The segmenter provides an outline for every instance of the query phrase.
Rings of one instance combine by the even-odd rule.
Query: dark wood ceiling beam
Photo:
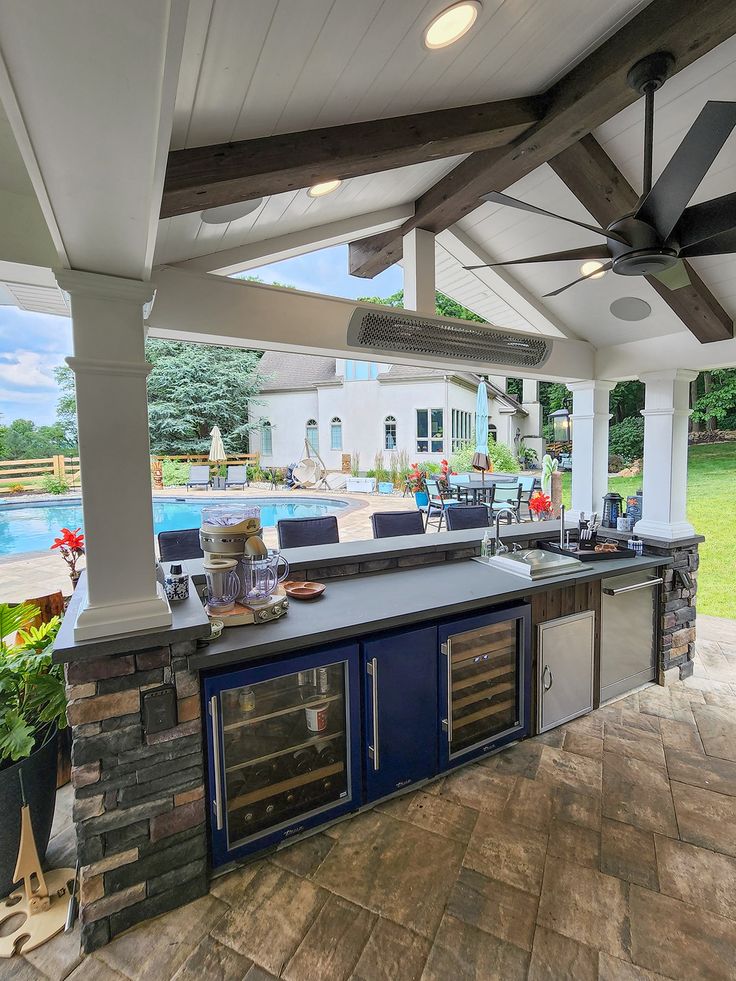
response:
[[[593,136],[589,135],[549,161],[549,165],[564,182],[584,207],[603,227],[635,209],[639,199],[636,192]],[[689,286],[676,290],[670,290],[652,276],[645,278],[697,339],[705,343],[733,338],[733,320],[722,307],[691,265],[686,260],[685,264],[691,282]]]
[[[203,147],[173,151],[169,154],[160,217],[169,217],[307,187],[326,180],[351,178],[508,144],[542,117],[542,107],[536,98],[522,98],[505,101],[455,108]]]
[[[654,0],[651,4],[567,74],[541,97],[546,107],[544,117],[528,131],[504,148],[490,149],[472,154],[416,201],[415,216],[390,235],[386,233],[350,245],[350,274],[371,278],[401,258],[403,234],[416,227],[438,232],[452,225],[479,206],[481,195],[491,191],[502,191],[576,142],[639,98],[626,82],[627,70],[645,55],[658,50],[668,50],[675,58],[675,71],[680,71],[736,33],[736,4],[731,0]]]

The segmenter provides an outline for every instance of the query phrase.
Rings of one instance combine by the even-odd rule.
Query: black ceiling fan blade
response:
[[[576,249],[511,260],[468,266],[463,266],[465,270],[471,271],[477,269],[529,263],[575,260],[579,261],[592,260],[610,260],[610,254],[608,248],[604,245],[597,246],[583,247]]]
[[[605,229],[550,212],[546,210],[507,195],[501,192],[491,192],[480,197],[488,203],[497,204],[564,221],[623,244],[629,244],[619,233],[610,232]]]
[[[674,265],[667,269],[657,274],[653,274],[653,278],[657,280],[671,290],[676,290],[691,285],[691,281],[684,263],[680,261]]]
[[[577,279],[556,290],[544,295],[544,298],[557,296],[578,283],[595,276],[612,268],[612,262],[609,261],[600,268],[580,277]]]
[[[674,229],[673,237],[679,245],[681,251],[736,228],[736,191],[690,207],[685,210]]]
[[[680,250],[680,257],[683,258],[712,256],[736,253],[736,228],[732,228],[712,237],[699,242],[687,248]]]
[[[653,226],[664,241],[668,238],[725,142],[736,125],[736,102],[708,101],[661,174],[638,208],[635,217]]]

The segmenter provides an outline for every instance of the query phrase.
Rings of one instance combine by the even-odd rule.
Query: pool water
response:
[[[209,505],[226,502],[231,505],[239,503],[260,507],[263,527],[274,527],[278,520],[285,518],[320,516],[339,512],[349,506],[346,502],[324,498],[302,498],[276,499],[270,498],[226,499],[203,495],[202,499],[180,498],[155,498],[153,505],[154,529],[156,534],[161,531],[181,530],[201,526],[201,509]],[[81,501],[77,499],[55,502],[46,502],[35,504],[15,504],[0,506],[0,556],[27,552],[48,550],[62,527],[84,529]]]

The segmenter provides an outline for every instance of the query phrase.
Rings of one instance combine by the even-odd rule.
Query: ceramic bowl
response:
[[[324,593],[326,586],[320,583],[307,581],[303,582],[299,581],[284,581],[282,584],[287,595],[291,598],[299,600],[311,600],[320,596]]]

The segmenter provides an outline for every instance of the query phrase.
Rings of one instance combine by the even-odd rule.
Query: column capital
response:
[[[65,361],[76,375],[85,374],[101,374],[109,377],[117,375],[128,376],[138,376],[147,377],[154,366],[148,362],[122,362],[110,360],[67,357]]]
[[[617,383],[613,381],[601,379],[591,379],[565,383],[567,387],[571,392],[582,391],[611,391]]]
[[[78,296],[132,302],[142,307],[152,301],[155,291],[154,283],[70,269],[58,269],[53,271],[59,288],[73,297]]]
[[[645,384],[660,382],[669,382],[682,381],[691,382],[698,377],[699,371],[688,369],[665,369],[657,371],[645,372],[639,375],[639,380]]]

